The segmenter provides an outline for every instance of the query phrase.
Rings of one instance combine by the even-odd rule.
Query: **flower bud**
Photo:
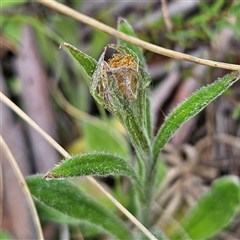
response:
[[[117,82],[118,87],[124,96],[130,100],[136,99],[137,90],[138,72],[138,65],[134,58],[130,55],[126,54],[127,55],[115,54],[114,54],[112,58],[108,61],[109,68],[107,72],[110,74],[114,75]]]
[[[116,111],[120,112],[126,108],[131,109],[131,105],[136,107],[135,101],[136,103],[138,100],[138,96],[150,82],[150,78],[148,74],[142,68],[138,58],[135,53],[126,47],[120,46],[113,44],[109,44],[104,50],[98,62],[97,67],[93,75],[92,83],[90,89],[91,93],[97,101],[111,112],[115,112]],[[105,61],[105,55],[108,48],[112,48],[118,52],[114,53],[111,58],[107,61]]]

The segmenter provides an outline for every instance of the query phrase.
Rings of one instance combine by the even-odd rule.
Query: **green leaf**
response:
[[[71,54],[79,63],[83,68],[89,77],[92,78],[92,77],[97,65],[97,61],[95,59],[88,55],[82,52],[78,49],[71,45],[67,43],[63,42],[60,46],[61,47],[63,46],[67,48]]]
[[[1,10],[8,8],[14,7],[18,7],[18,5],[23,4],[27,2],[27,0],[10,1],[4,0],[6,1],[1,1]]]
[[[232,114],[232,118],[235,120],[239,120],[240,118],[240,106],[236,106]]]
[[[87,175],[109,176],[110,175],[123,175],[127,176],[136,181],[137,181],[137,177],[135,172],[131,166],[123,159],[117,156],[111,154],[95,152],[97,153],[93,153],[83,154],[72,156],[65,160],[61,163],[55,167],[46,174],[45,178],[70,178]]]
[[[102,234],[102,231],[98,227],[94,225],[90,225],[90,226],[85,223],[85,224],[77,219],[76,219],[56,210],[57,209],[50,208],[42,203],[38,201],[35,201],[36,208],[39,216],[41,220],[41,222],[52,222],[60,224],[67,224],[70,226],[74,227],[79,227],[83,236],[87,238],[89,235],[93,234],[98,235]]]
[[[163,147],[176,131],[177,129],[207,106],[211,102],[221,94],[238,80],[240,79],[240,71],[235,71],[228,74],[214,82],[210,84],[205,87],[203,87],[197,91],[190,97],[176,107],[168,116],[156,135],[153,147],[154,161],[156,162],[158,158],[159,154]]]
[[[72,223],[75,221],[79,223],[97,226],[101,230],[119,239],[133,239],[132,235],[123,222],[118,219],[115,215],[111,214],[108,210],[104,208],[92,199],[86,195],[78,188],[74,185],[68,181],[47,181],[40,176],[31,176],[26,179],[29,188],[31,193],[35,200],[40,203],[44,206],[57,214],[58,213],[63,217],[64,214],[69,222],[72,218]]]
[[[71,182],[73,183],[79,188],[86,194],[97,201],[99,203],[110,211],[116,212],[117,210],[117,208],[111,200],[107,198],[105,194],[95,185],[90,182],[85,176],[81,177],[80,177],[72,179]],[[116,196],[114,190],[107,185],[102,182],[101,184],[106,188],[109,193],[116,198]]]
[[[92,36],[90,50],[89,54],[93,57],[96,58],[94,57],[98,58],[101,54],[103,49],[104,48],[106,44],[107,45],[109,41],[110,35],[109,35],[102,31],[96,29],[92,29]]]
[[[225,3],[221,1],[218,1],[214,2],[211,6],[210,11],[213,16],[213,14],[217,14],[221,13],[221,9],[225,9],[224,8]]]
[[[125,159],[130,160],[129,147],[127,142],[123,136],[109,123],[102,121],[91,120],[83,123],[84,131],[84,135],[86,139],[88,148],[88,150],[93,151],[102,151],[102,150],[106,151],[110,153],[116,154],[121,157]]]
[[[68,16],[61,15],[61,17],[60,17],[57,15],[53,15],[51,19],[52,27],[56,33],[58,33],[59,36],[67,36],[68,42],[70,42],[74,45],[78,44],[79,40],[76,34],[72,34],[73,32],[77,32],[79,28],[78,22],[72,18],[66,17]],[[60,43],[64,41],[63,39]]]
[[[0,240],[12,240],[15,239],[8,234],[8,233],[1,229],[0,230]]]
[[[181,224],[182,226],[187,232],[191,239],[206,239],[220,231],[224,227],[228,225],[236,214],[239,209],[240,205],[240,188],[239,179],[235,176],[226,176],[228,177],[223,177],[215,181],[211,189],[200,199],[198,203],[189,213],[185,218]],[[179,235],[177,231],[171,239],[182,239],[180,233]]]
[[[28,24],[34,27],[36,30],[41,32],[47,36],[52,40],[58,44],[62,42],[63,40],[61,37],[52,30],[51,29],[46,27],[43,23],[37,20],[36,19],[36,18],[25,15],[18,14],[16,15],[7,16],[9,15],[3,15],[1,19],[4,25],[4,29],[3,30],[6,35],[11,38],[17,41],[18,42],[20,41],[21,33],[21,29],[24,24]]]
[[[60,224],[77,225],[80,223],[79,219],[74,218],[66,214],[59,211],[54,208],[50,208],[50,207],[45,205],[42,201],[35,201],[36,208],[41,221],[51,221]]]
[[[118,44],[126,47],[131,49],[138,57],[140,61],[141,65],[142,68],[146,70],[147,68],[144,56],[143,57],[142,49],[136,45],[130,43],[119,39],[118,42]],[[118,20],[118,27],[117,29],[122,32],[130,36],[135,37],[136,37],[135,33],[132,27],[128,21],[126,19],[119,17]]]

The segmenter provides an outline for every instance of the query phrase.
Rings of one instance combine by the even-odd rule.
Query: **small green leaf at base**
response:
[[[127,228],[123,222],[114,215],[91,198],[83,193],[78,187],[68,181],[47,181],[40,176],[31,176],[26,179],[27,184],[32,195],[37,202],[41,204],[41,206],[54,212],[51,217],[53,219],[57,217],[59,213],[61,219],[68,222],[72,224],[76,223],[86,224],[90,226],[96,226],[104,232],[109,234],[119,239],[133,239],[131,232]],[[65,220],[63,216],[66,216]]]
[[[223,228],[228,225],[233,218],[237,213],[240,207],[240,186],[239,179],[235,176],[226,176],[228,177],[223,177],[215,181],[211,189],[201,198],[197,204],[189,213],[185,218],[181,224],[191,238],[192,239],[206,239],[220,231]],[[171,239],[183,239],[177,231]]]
[[[123,159],[117,156],[111,154],[103,153],[95,152],[97,153],[91,153],[72,156],[62,162],[47,173],[43,178],[50,179],[57,178],[59,179],[70,178],[87,175],[109,176],[110,175],[121,175],[130,177],[132,180],[136,181],[137,177],[135,172],[131,166]]]

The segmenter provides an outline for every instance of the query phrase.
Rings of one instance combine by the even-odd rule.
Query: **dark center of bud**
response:
[[[137,83],[138,78],[137,80],[138,65],[134,58],[130,55],[126,54],[124,55],[118,54],[114,54],[111,59],[108,60],[108,64],[109,66],[113,71],[115,77],[118,83],[118,87],[125,97],[131,100],[136,99]],[[116,69],[115,71],[112,69]]]

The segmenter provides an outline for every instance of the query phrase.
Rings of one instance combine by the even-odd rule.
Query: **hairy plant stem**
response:
[[[143,124],[138,124],[139,120],[138,122],[135,117],[132,113],[131,109],[125,109],[125,114],[120,113],[117,117],[124,125],[126,129],[129,134],[130,138],[138,156],[143,163],[147,161],[143,160],[149,158],[152,154],[152,148],[151,143],[148,137],[148,135],[146,129],[141,125]],[[150,164],[148,162],[148,168]],[[150,160],[152,161],[152,157]]]
[[[138,171],[140,179],[142,179],[142,184],[144,195],[144,197],[140,199],[140,205],[139,212],[140,210],[139,216],[141,216],[141,222],[146,226],[150,226],[150,214],[151,204],[153,196],[153,192],[155,179],[156,171],[152,171],[153,163],[154,165],[152,147],[151,142],[149,138],[149,134],[146,129],[144,125],[140,126],[137,122],[134,116],[131,112],[128,112],[127,117],[123,118],[122,116],[119,116],[124,124],[128,132],[133,145],[135,149],[137,155],[138,165]]]
[[[151,205],[153,204],[151,204],[153,200],[153,195],[156,171],[150,171],[151,169],[152,164],[149,164],[148,168],[147,166],[146,166],[148,162],[153,162],[151,157],[148,157],[145,163],[146,169],[143,181],[143,188],[144,196],[143,201],[140,202],[141,206],[142,207],[138,210],[141,211],[141,221],[146,227],[150,227],[151,222],[150,221]]]
[[[151,211],[151,207],[153,200],[155,186],[156,174],[157,173],[156,168],[152,171],[149,171],[147,175],[146,176],[144,187],[144,192],[147,197],[146,200],[145,204],[144,202],[145,208],[143,214],[143,224],[148,227],[150,227],[151,223],[150,215]]]

